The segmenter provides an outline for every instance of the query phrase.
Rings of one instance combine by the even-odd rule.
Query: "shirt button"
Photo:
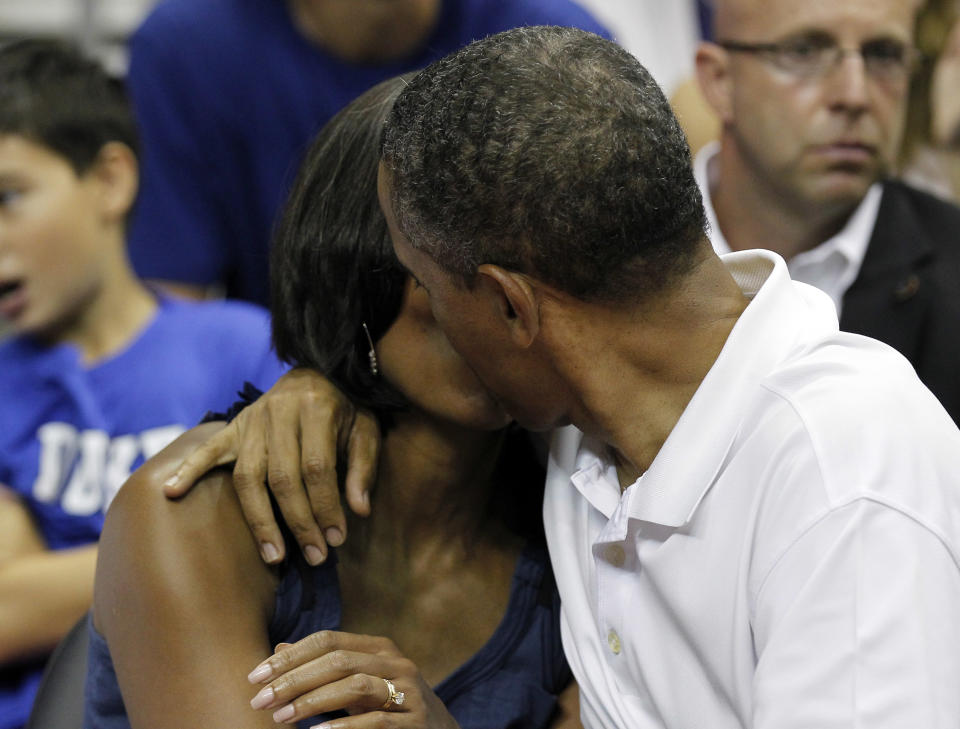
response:
[[[607,547],[605,551],[606,560],[612,565],[616,567],[622,567],[625,561],[625,552],[622,546],[615,544]]]
[[[617,656],[621,651],[621,644],[620,639],[615,630],[611,629],[609,630],[607,638],[609,649]]]

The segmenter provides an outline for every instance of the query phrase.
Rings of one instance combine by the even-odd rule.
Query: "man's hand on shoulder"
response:
[[[310,369],[295,369],[282,376],[267,393],[243,410],[232,422],[194,449],[165,483],[164,490],[169,498],[182,497],[209,469],[234,462],[233,481],[247,521],[259,545],[261,556],[268,563],[277,563],[284,558],[284,541],[272,509],[265,482],[274,496],[285,521],[310,564],[321,564],[328,555],[327,545],[340,546],[346,537],[346,526],[337,475],[338,458],[346,457],[345,495],[347,503],[357,515],[366,516],[370,512],[369,492],[376,475],[381,435],[374,415],[358,409],[328,380]]]

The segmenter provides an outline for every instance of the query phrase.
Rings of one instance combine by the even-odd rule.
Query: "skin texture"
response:
[[[0,297],[0,311],[14,333],[30,336],[50,344],[68,343],[76,347],[85,362],[92,364],[113,354],[133,337],[154,314],[156,302],[133,276],[124,254],[123,223],[136,190],[137,168],[132,152],[119,142],[105,145],[91,168],[80,177],[64,158],[19,135],[0,135],[0,285],[8,292]],[[49,652],[90,606],[97,547],[93,546],[49,552],[25,506],[0,484],[0,573],[0,664],[14,658]]]
[[[714,44],[704,43],[697,53],[697,74],[705,96],[721,120],[721,152],[711,173],[711,191],[721,228],[734,250],[769,247],[788,258],[825,240],[842,226],[871,185],[894,163],[903,133],[908,82],[883,82],[867,75],[858,54],[848,53],[837,67],[820,78],[800,79],[781,71],[759,55],[728,52]],[[717,38],[747,42],[777,42],[811,33],[829,34],[843,49],[858,49],[865,41],[888,38],[910,45],[917,3],[913,0],[815,0],[799,4],[783,0],[725,0],[717,6],[716,28]]]
[[[383,63],[404,58],[419,50],[434,28],[440,14],[440,0],[287,0],[295,23],[303,35],[343,60],[360,64]]]

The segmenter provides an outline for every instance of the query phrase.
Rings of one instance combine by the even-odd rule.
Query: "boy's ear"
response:
[[[476,271],[500,299],[501,314],[513,340],[519,346],[525,348],[531,346],[539,333],[540,325],[540,312],[538,295],[529,278],[523,274],[511,271],[492,264],[482,264]]]
[[[695,60],[696,75],[699,85],[704,97],[723,123],[732,121],[732,80],[730,75],[729,62],[730,58],[728,52],[719,45],[709,42],[703,42],[698,47]]]
[[[136,197],[138,184],[138,165],[135,155],[128,146],[120,142],[109,142],[102,147],[87,174],[97,184],[102,213],[111,221],[122,221],[126,219]]]

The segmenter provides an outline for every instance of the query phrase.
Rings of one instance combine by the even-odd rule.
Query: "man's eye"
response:
[[[787,56],[797,60],[813,60],[819,58],[826,53],[830,53],[833,47],[829,42],[815,40],[813,39],[804,39],[784,43],[781,47],[781,52]]]
[[[6,206],[14,202],[22,195],[22,191],[15,189],[4,189],[0,188],[0,206]]]
[[[904,45],[895,41],[879,40],[864,44],[861,51],[865,61],[893,64],[899,64],[903,62],[906,55],[906,49]]]

